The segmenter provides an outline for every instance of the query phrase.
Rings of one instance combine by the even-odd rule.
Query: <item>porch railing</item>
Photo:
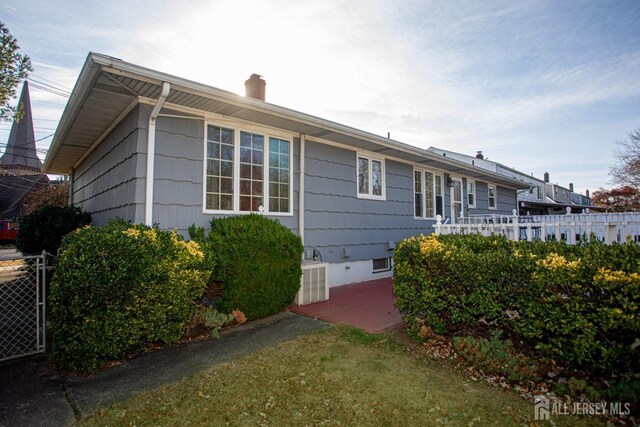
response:
[[[501,234],[512,240],[562,240],[573,245],[581,239],[587,239],[592,235],[608,244],[615,242],[624,242],[628,238],[640,242],[640,213],[599,213],[577,214],[568,213],[563,215],[482,215],[457,218],[454,224],[444,224],[441,217],[437,217],[434,227],[436,235],[453,234],[468,234],[477,233],[487,236],[493,234]]]

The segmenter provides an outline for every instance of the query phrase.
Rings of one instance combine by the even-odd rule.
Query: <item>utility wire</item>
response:
[[[53,84],[70,92],[73,90],[69,87],[53,81],[40,76],[33,73],[32,74],[31,72],[30,77],[34,78],[34,77],[40,80],[42,80]]]
[[[46,87],[59,92],[63,93],[70,94],[70,91],[61,88],[45,82],[43,81],[36,80],[32,75],[27,78],[32,84],[36,83],[35,84]]]

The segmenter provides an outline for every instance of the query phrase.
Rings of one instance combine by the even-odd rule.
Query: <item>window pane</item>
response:
[[[427,218],[431,218],[435,217],[434,210],[435,210],[434,189],[434,174],[429,172],[424,172],[425,182],[424,186],[425,192],[425,215]]]
[[[358,161],[358,190],[359,194],[369,194],[368,167],[368,159],[359,156]]]
[[[240,194],[247,197],[241,197],[239,211],[258,211],[257,207],[262,204],[263,180],[263,176],[262,172],[263,166],[263,159],[264,137],[258,134],[242,131],[240,141],[241,148],[240,163]]]
[[[217,126],[207,125],[207,158],[205,186],[206,196],[205,205],[206,209],[219,210],[233,210],[233,175],[234,131]]]
[[[276,138],[271,137],[269,140],[269,157],[270,161],[269,168],[269,210],[272,212],[290,212],[289,201],[289,184],[290,169],[289,165],[290,149],[290,142]]]
[[[378,196],[382,196],[382,179],[383,181],[381,161],[372,160],[372,172],[371,176],[372,184],[372,194]]]
[[[444,216],[443,201],[443,195],[442,176],[438,175],[434,175],[435,185],[435,199],[436,215]]]
[[[419,171],[414,171],[414,217],[423,217],[422,200],[422,173]]]
[[[489,208],[495,208],[496,206],[496,199],[495,197],[496,191],[494,186],[489,186],[488,189],[488,204]]]
[[[475,183],[471,181],[467,181],[467,189],[468,205],[470,206],[474,206],[475,204]]]
[[[246,148],[241,148],[240,151],[240,162],[249,163],[251,160],[251,150]]]
[[[373,259],[373,270],[374,272],[379,271],[386,271],[390,270],[389,258],[383,258],[379,259]]]

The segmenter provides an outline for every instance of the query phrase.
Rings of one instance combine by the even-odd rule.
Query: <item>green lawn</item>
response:
[[[533,425],[533,404],[510,391],[474,382],[457,371],[445,365],[423,359],[386,336],[368,334],[344,326],[334,326],[323,331],[282,344],[272,349],[263,350],[231,363],[222,365],[179,382],[116,404],[83,420],[79,425],[176,425],[259,425],[282,426],[328,425],[414,426],[444,425],[465,426],[494,425],[500,426]],[[557,416],[553,420],[560,425],[602,425],[597,418]]]

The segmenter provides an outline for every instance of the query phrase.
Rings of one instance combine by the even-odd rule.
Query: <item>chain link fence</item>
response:
[[[43,352],[46,350],[46,267],[47,257],[44,253],[40,256],[31,256],[0,258],[0,361],[7,360]]]

